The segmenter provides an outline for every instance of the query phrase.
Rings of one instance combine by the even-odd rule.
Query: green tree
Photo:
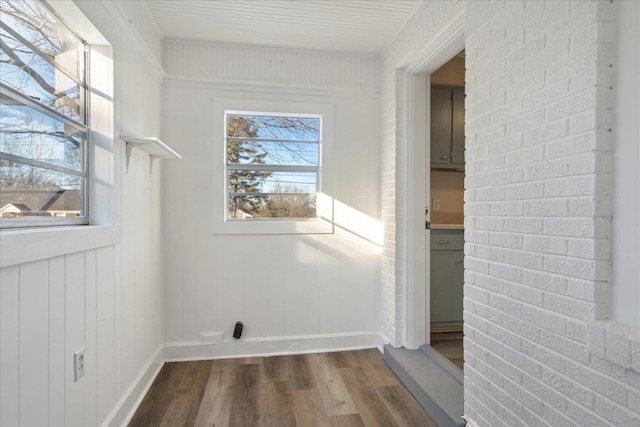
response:
[[[267,197],[254,195],[244,196],[238,195],[238,193],[253,193],[260,192],[264,180],[271,176],[272,172],[259,171],[235,170],[230,167],[228,180],[229,192],[234,193],[229,198],[229,218],[237,218],[243,210],[255,217],[259,216],[261,209],[265,202]],[[253,164],[264,164],[267,154],[255,148],[251,142],[229,139],[227,150],[227,160],[228,164],[248,163]],[[243,116],[229,116],[227,123],[227,137],[232,138],[254,138],[258,136],[258,127],[255,123]]]

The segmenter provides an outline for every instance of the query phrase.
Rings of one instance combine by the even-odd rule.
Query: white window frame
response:
[[[5,160],[64,174],[77,176],[81,178],[79,208],[80,213],[79,217],[31,216],[16,218],[0,217],[0,229],[81,225],[89,224],[89,169],[88,154],[90,143],[89,130],[90,109],[88,104],[89,72],[90,59],[89,45],[60,15],[57,10],[46,2],[42,2],[42,6],[46,9],[58,20],[57,25],[62,26],[77,37],[84,50],[82,69],[84,70],[83,76],[76,76],[50,56],[41,50],[9,26],[3,27],[8,33],[21,42],[37,56],[49,63],[69,79],[77,83],[80,88],[80,119],[73,119],[58,111],[32,99],[21,91],[3,84],[2,89],[4,95],[11,100],[64,124],[73,129],[82,136],[80,151],[81,155],[80,160],[81,170],[71,169],[41,161],[35,158],[17,156],[10,153],[1,153],[0,157]]]
[[[120,155],[114,144],[114,101],[113,48],[108,40],[81,9],[72,1],[47,2],[56,12],[88,45],[90,58],[87,73],[91,76],[87,79],[90,88],[86,102],[89,110],[87,113],[90,143],[87,149],[88,158],[87,163],[88,176],[89,225],[71,226],[8,228],[0,229],[0,268],[116,244],[120,241],[119,208],[120,181],[118,177],[120,173]],[[109,165],[109,167],[94,168],[94,164]]]
[[[248,99],[214,98],[213,103],[213,132],[212,143],[213,151],[212,234],[328,234],[334,232],[333,219],[333,201],[323,191],[327,191],[330,185],[328,174],[328,165],[330,165],[333,128],[333,104]],[[321,116],[321,136],[317,183],[316,218],[267,219],[241,220],[228,218],[228,205],[226,135],[226,124],[225,115],[229,112],[257,113],[267,115],[302,116]]]

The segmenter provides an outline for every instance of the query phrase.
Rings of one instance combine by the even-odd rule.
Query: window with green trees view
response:
[[[85,108],[86,90],[85,76],[86,46],[43,1],[1,0],[0,5],[0,125],[0,223],[2,227],[80,223],[87,223],[87,188],[86,149],[88,133]]]
[[[226,111],[225,117],[226,137],[226,159],[227,215],[230,220],[269,219],[285,218],[296,219],[315,218],[320,168],[321,146],[321,117],[316,115],[281,114],[233,111]]]

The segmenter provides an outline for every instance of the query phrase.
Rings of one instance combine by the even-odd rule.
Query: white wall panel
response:
[[[97,418],[97,389],[96,385],[97,381],[97,372],[98,368],[97,361],[97,326],[96,322],[97,308],[97,281],[98,269],[96,255],[96,250],[85,251],[85,348],[86,374],[81,380],[86,381],[86,393],[85,397],[86,417],[88,423],[98,425]]]
[[[85,381],[74,382],[74,373],[73,354],[85,346],[85,252],[80,252],[65,256],[66,285],[65,290],[66,294],[65,315],[65,386],[65,421],[67,425],[81,425],[87,422],[85,411]]]
[[[96,333],[97,338],[96,349],[97,394],[96,398],[97,404],[97,420],[104,420],[113,408],[116,401],[115,378],[115,362],[116,358],[115,347],[115,289],[114,247],[106,247],[96,250],[97,264],[100,268],[100,272],[97,277],[97,290],[96,297],[98,302]]]
[[[379,57],[372,55],[362,55],[358,56],[282,49],[274,49],[246,46],[220,45],[181,41],[165,41],[163,45],[163,65],[168,77],[207,81],[265,83],[297,87],[329,87],[355,89],[379,89]]]
[[[57,257],[49,259],[49,377],[48,382],[49,404],[49,425],[65,425],[65,358],[67,354],[65,346],[65,310],[63,309],[66,305],[65,257]]]
[[[100,218],[114,218],[113,239],[85,244],[94,235],[79,228],[66,235],[62,229],[47,245],[63,244],[55,251],[33,251],[42,241],[26,239],[24,247],[14,246],[17,250],[10,256],[0,252],[4,266],[0,271],[0,424],[9,426],[28,425],[102,425],[113,417],[122,422],[146,384],[138,384],[136,380],[149,381],[158,366],[158,351],[161,345],[162,311],[162,292],[160,234],[160,165],[150,175],[148,156],[136,152],[128,173],[121,152],[125,145],[117,139],[112,153],[110,137],[124,129],[135,135],[160,137],[160,87],[162,73],[149,50],[141,48],[142,42],[132,42],[135,32],[114,4],[109,2],[78,2],[77,6],[108,39],[113,51],[116,87],[102,88],[116,99],[113,113],[105,109],[105,116],[94,117],[105,134],[96,140],[108,155],[97,156],[101,164],[94,165],[103,180],[100,184],[114,192],[111,201],[95,205],[112,212],[100,212]],[[73,353],[85,347],[86,374],[74,382]],[[109,128],[104,128],[107,119],[114,119]],[[124,413],[119,412],[118,403],[123,403]],[[109,58],[101,57],[107,67]]]
[[[379,247],[353,232],[348,225],[331,235],[212,235],[211,230],[213,201],[211,195],[215,179],[212,146],[224,142],[215,138],[211,127],[212,101],[215,97],[329,103],[335,105],[332,155],[326,162],[330,183],[323,191],[350,209],[351,215],[367,218],[376,224],[378,217],[378,163],[379,149],[378,100],[376,94],[334,90],[319,92],[314,89],[289,89],[264,85],[255,93],[245,86],[245,90],[229,91],[220,86],[172,80],[164,86],[164,137],[173,143],[184,159],[180,162],[164,163],[163,189],[165,284],[165,340],[170,343],[201,342],[201,333],[223,332],[225,341],[233,345],[232,333],[235,322],[241,319],[245,325],[243,339],[268,341],[281,338],[302,339],[321,335],[332,336],[343,334],[377,333],[377,296]],[[236,355],[245,351],[239,344]],[[230,347],[225,347],[225,354],[233,353]],[[233,86],[242,89],[240,81]]]
[[[0,269],[0,425],[20,425],[20,401],[19,397],[20,387],[20,343],[19,328],[20,306],[20,267],[16,265]]]
[[[20,353],[20,420],[22,425],[45,425],[48,421],[48,389],[41,384],[48,382],[48,325],[49,315],[48,293],[49,281],[48,260],[43,260],[21,265],[20,270],[20,341],[19,345]],[[24,334],[23,329],[29,332]]]

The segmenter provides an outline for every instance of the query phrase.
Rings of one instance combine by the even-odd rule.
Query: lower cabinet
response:
[[[433,329],[457,329],[462,326],[463,316],[464,253],[464,230],[431,230],[430,273],[430,306],[431,310],[430,319]]]

